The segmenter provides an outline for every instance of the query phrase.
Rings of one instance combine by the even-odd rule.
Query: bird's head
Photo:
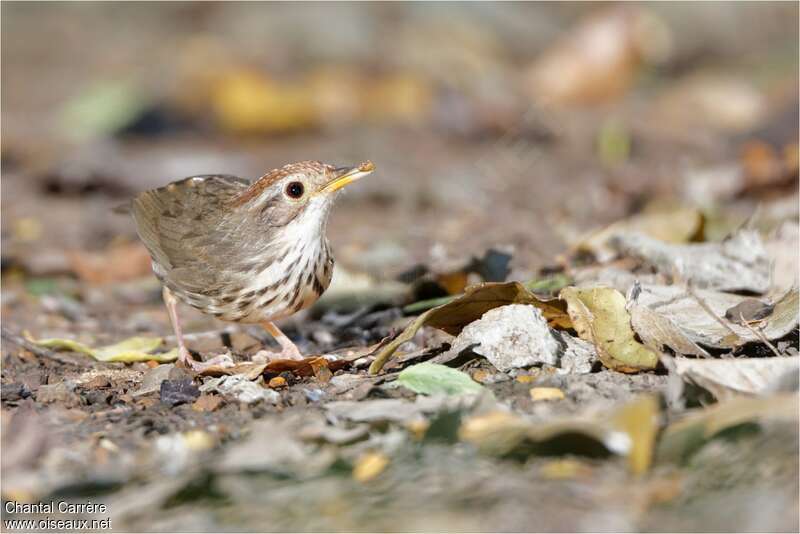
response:
[[[254,183],[234,200],[234,209],[247,209],[264,224],[273,227],[282,227],[290,224],[306,227],[311,231],[316,227],[323,229],[334,199],[343,187],[366,176],[375,170],[373,162],[367,161],[357,166],[337,167],[316,161],[305,161],[286,165],[269,172]]]

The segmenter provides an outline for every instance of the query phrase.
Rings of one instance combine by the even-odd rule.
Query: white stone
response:
[[[454,341],[451,349],[455,354],[475,344],[472,350],[488,359],[499,370],[505,372],[515,368],[528,367],[539,364],[557,365],[561,349],[560,345],[551,332],[540,310],[530,305],[512,304],[493,309],[487,312],[478,320],[466,326]]]

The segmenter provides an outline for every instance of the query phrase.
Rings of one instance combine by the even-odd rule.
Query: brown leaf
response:
[[[310,362],[314,375],[320,383],[325,383],[329,382],[332,377],[332,373],[328,364],[328,360],[324,358],[320,357],[315,359]]]
[[[265,371],[278,374],[285,371],[289,371],[297,376],[306,377],[314,375],[314,369],[312,363],[320,359],[319,355],[305,358],[301,360],[275,360],[267,364]],[[327,361],[327,367],[332,371],[336,371],[350,365],[350,362],[342,360],[335,360],[331,361]]]

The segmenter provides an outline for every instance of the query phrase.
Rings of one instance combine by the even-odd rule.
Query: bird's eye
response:
[[[304,185],[300,182],[290,182],[286,187],[286,195],[294,199],[298,199],[303,196],[304,192]]]

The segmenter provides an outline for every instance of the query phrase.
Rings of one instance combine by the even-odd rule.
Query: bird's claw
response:
[[[220,367],[224,368],[229,367],[233,367],[235,364],[228,354],[219,355],[207,361],[198,361],[193,358],[190,353],[184,346],[179,349],[179,361],[197,373],[200,373],[212,367]]]

